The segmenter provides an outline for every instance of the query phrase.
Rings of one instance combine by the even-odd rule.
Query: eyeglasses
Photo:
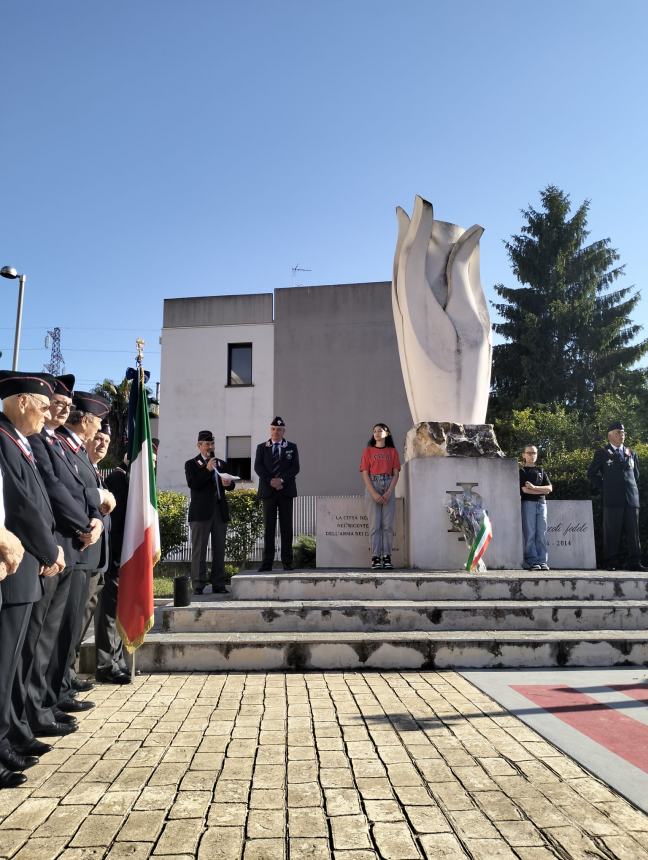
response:
[[[36,404],[42,414],[46,414],[50,409],[50,403],[45,404],[44,402],[38,399],[35,395],[31,394],[27,394],[27,396]]]
[[[67,402],[58,400],[52,400],[50,403],[50,408],[55,409],[62,412],[65,411],[70,411],[71,407],[71,404]]]

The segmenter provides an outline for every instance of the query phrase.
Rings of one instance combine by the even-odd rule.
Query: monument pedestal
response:
[[[410,567],[428,570],[463,570],[470,549],[457,531],[453,531],[446,508],[451,499],[449,492],[462,491],[461,484],[473,484],[472,492],[481,496],[493,526],[493,538],[483,559],[488,569],[520,569],[522,564],[522,541],[518,465],[513,458],[433,456],[429,457],[413,457],[404,464],[402,493],[406,499],[406,531],[409,548],[408,554]]]

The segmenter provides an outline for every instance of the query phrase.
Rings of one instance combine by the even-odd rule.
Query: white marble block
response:
[[[519,569],[522,564],[521,517],[520,509],[519,470],[517,462],[510,458],[464,457],[415,457],[404,464],[403,471],[404,484],[403,489],[406,500],[406,527],[408,538],[410,567],[427,570],[463,570],[469,549],[458,533],[452,531],[446,505],[450,500],[449,491],[461,491],[460,483],[474,483],[473,491],[481,495],[493,526],[493,538],[483,559],[488,569]]]
[[[318,568],[369,568],[371,560],[368,519],[363,496],[323,496],[317,498],[317,541],[316,564]],[[406,543],[404,533],[404,506],[402,498],[396,498],[395,532],[392,553],[392,562],[396,568],[406,566]]]
[[[552,569],[575,570],[596,570],[596,561],[592,505],[591,500],[553,500],[549,499],[547,503],[547,512],[548,528],[547,532],[548,562]]]

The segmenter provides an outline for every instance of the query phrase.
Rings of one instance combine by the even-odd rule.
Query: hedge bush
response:
[[[299,534],[293,547],[295,565],[299,568],[316,568],[316,539],[313,535]]]
[[[257,498],[256,490],[250,489],[238,489],[227,493],[231,518],[228,527],[226,541],[226,558],[239,569],[243,567],[250,557],[254,545],[263,530],[263,514],[262,507]]]
[[[164,491],[158,491],[158,513],[160,529],[161,551],[161,557],[160,561],[164,561],[172,552],[180,548],[186,541],[188,534],[186,521],[187,515],[187,498],[180,492]]]

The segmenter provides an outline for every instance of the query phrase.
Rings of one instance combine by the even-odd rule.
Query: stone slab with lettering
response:
[[[363,496],[323,496],[317,498],[317,545],[316,562],[318,568],[369,568],[371,560],[368,519]],[[406,566],[404,531],[404,499],[396,498],[395,534],[391,560],[396,568]]]
[[[596,564],[592,504],[590,500],[547,500],[547,525],[548,561],[552,569],[584,570],[596,570]]]
[[[461,482],[475,484],[474,491],[480,494],[493,526],[493,538],[484,556],[484,561],[488,569],[520,569],[522,564],[521,519],[518,463],[512,458],[429,456],[410,459],[403,467],[401,484],[407,505],[409,560],[411,567],[427,570],[463,570],[469,551],[465,541],[452,528],[445,505],[450,501],[449,492],[459,490]]]

